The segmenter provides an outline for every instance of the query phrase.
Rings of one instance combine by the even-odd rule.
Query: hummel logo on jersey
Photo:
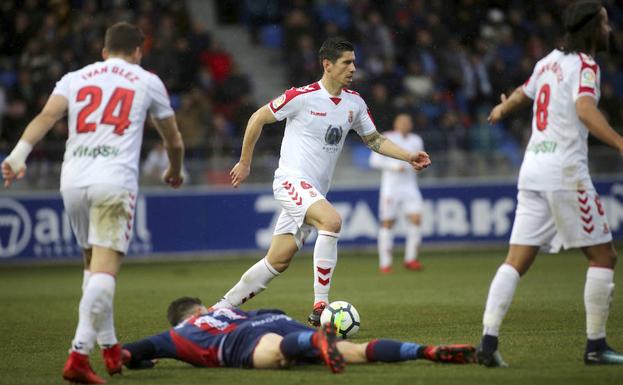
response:
[[[311,115],[316,116],[325,116],[328,114],[325,112],[317,112],[312,110],[310,111]]]

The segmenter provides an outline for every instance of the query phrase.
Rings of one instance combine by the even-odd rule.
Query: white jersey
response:
[[[333,96],[327,92],[319,81],[308,86],[290,89],[269,103],[269,107],[277,120],[287,119],[280,155],[279,166],[275,173],[275,177],[287,176],[305,178],[324,195],[328,192],[335,166],[348,132],[353,129],[361,136],[372,134],[376,129],[365,103],[358,93],[345,89],[337,96]]]
[[[373,152],[370,157],[369,162],[372,167],[376,169],[382,170],[380,193],[382,195],[393,195],[405,191],[413,191],[417,189],[417,173],[409,164],[403,161],[389,157]],[[420,151],[424,151],[423,140],[418,134],[410,133],[405,136],[398,132],[394,131],[389,131],[382,134],[387,138],[400,147],[412,153]]]
[[[174,115],[168,95],[162,81],[155,75],[134,64],[129,63],[119,58],[111,58],[103,62],[96,62],[81,69],[67,74],[58,82],[52,94],[64,96],[68,101],[68,135],[61,176],[61,189],[76,188],[100,184],[116,185],[131,190],[138,189],[138,167],[144,127],[147,111],[156,119],[162,119]]]
[[[576,113],[575,103],[580,96],[589,96],[598,101],[600,96],[600,76],[599,67],[590,56],[583,54],[566,54],[559,50],[555,50],[537,63],[531,77],[523,86],[523,92],[534,100],[533,107],[532,133],[519,174],[518,188],[541,191],[566,190],[583,190],[594,189],[589,173],[588,164],[588,147],[587,143],[588,131]]]

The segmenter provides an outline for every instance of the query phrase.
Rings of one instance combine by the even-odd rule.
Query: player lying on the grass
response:
[[[182,297],[172,302],[168,309],[168,318],[173,328],[167,331],[123,346],[123,363],[130,369],[141,369],[154,367],[153,359],[172,358],[198,366],[267,369],[287,368],[296,362],[325,362],[334,373],[342,372],[346,363],[391,362],[424,359],[437,362],[462,364],[475,362],[475,347],[471,345],[430,346],[384,339],[376,339],[366,343],[357,343],[341,340],[336,337],[334,325],[326,325],[320,329],[314,329],[290,318],[283,311],[275,309],[265,309],[246,311],[236,308],[207,309],[198,298]]]

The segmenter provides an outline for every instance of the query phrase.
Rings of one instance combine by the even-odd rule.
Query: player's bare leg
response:
[[[251,267],[243,274],[239,282],[227,292],[223,298],[216,303],[213,307],[224,307],[239,306],[265,289],[270,282],[282,272],[286,270],[291,260],[298,250],[298,246],[292,234],[281,234],[273,236],[270,247],[266,256]]]
[[[314,307],[308,319],[309,323],[315,326],[320,326],[320,315],[329,302],[329,294],[331,283],[331,279],[337,263],[337,244],[342,223],[340,215],[334,207],[326,200],[323,199],[316,202],[310,206],[306,213],[305,222],[318,230],[318,236],[315,244],[313,256],[314,270]]]
[[[589,261],[584,292],[584,298],[586,313],[587,341],[584,357],[586,365],[601,364],[623,364],[623,355],[610,348],[606,341],[606,325],[609,313],[610,304],[614,289],[613,277],[617,258],[612,242],[582,248],[583,252]]]
[[[408,270],[413,270],[417,271],[422,270],[423,267],[418,259],[418,253],[421,242],[421,232],[420,230],[421,218],[420,214],[411,214],[407,216],[408,220],[407,229],[405,250],[404,265]]]
[[[339,341],[336,346],[342,354],[346,363],[391,362],[398,362],[410,360],[423,359],[429,360],[434,362],[463,364],[475,362],[475,347],[471,345],[450,345],[432,346],[421,345],[414,343],[389,340],[374,340],[367,343],[353,343],[349,341]]]
[[[519,245],[511,244],[505,262],[498,269],[490,287],[483,319],[483,336],[478,351],[478,362],[489,367],[500,367],[507,366],[498,351],[498,340],[499,330],[504,317],[511,303],[518,283],[521,276],[526,273],[534,261],[538,252],[539,248],[535,246]]]
[[[82,249],[83,259],[83,276],[82,289],[83,293],[85,289],[91,275],[90,266],[91,259],[92,255],[92,249]]]
[[[280,348],[283,337],[274,333],[268,333],[261,337],[253,353],[253,367],[257,369],[273,369],[289,367],[291,363],[291,361],[285,358]]]
[[[91,275],[84,289],[79,308],[79,320],[70,355],[63,370],[63,378],[71,382],[100,384],[105,382],[101,377],[97,376],[90,366],[88,356],[97,339],[102,347],[107,371],[112,375],[121,372],[121,350],[115,336],[113,317],[113,300],[115,289],[115,278],[119,270],[123,255],[118,252],[104,247],[94,246],[91,257],[90,264]]]
[[[392,220],[382,220],[379,231],[377,244],[379,256],[379,268],[381,273],[387,274],[392,272],[393,254],[392,256],[394,238],[392,229],[396,220],[390,219]]]

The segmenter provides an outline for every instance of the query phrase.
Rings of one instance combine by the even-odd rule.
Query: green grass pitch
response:
[[[273,370],[203,369],[172,361],[161,361],[153,371],[128,371],[107,381],[114,385],[153,384],[322,384],[339,382],[358,385],[371,384],[623,384],[623,367],[586,367],[582,361],[585,327],[583,297],[586,263],[578,251],[572,251],[554,255],[541,255],[528,275],[522,279],[502,329],[501,352],[512,367],[505,369],[488,369],[474,365],[444,366],[423,361],[394,364],[352,365],[337,377],[321,366],[307,366],[281,371]],[[425,251],[421,258],[426,270],[417,273],[405,271],[397,264],[393,275],[383,276],[378,273],[376,256],[371,253],[342,253],[333,279],[332,298],[350,301],[356,306],[362,316],[362,328],[355,341],[364,341],[378,336],[429,344],[456,343],[477,343],[481,330],[481,318],[489,284],[505,253],[505,249],[469,251]],[[0,266],[0,306],[2,310],[0,339],[0,385],[62,384],[61,372],[76,323],[82,273],[79,264],[49,266]],[[169,301],[181,295],[200,296],[209,306],[234,284],[253,259],[212,261],[131,263],[124,265],[118,279],[115,306],[116,328],[121,341],[131,341],[166,329],[165,309]],[[305,320],[312,305],[312,263],[308,252],[296,257],[288,271],[273,281],[266,291],[246,304],[244,308],[281,307],[296,319]],[[623,290],[620,286],[614,296],[608,327],[609,341],[615,348],[623,349]],[[97,348],[91,355],[94,368],[101,375],[105,374]],[[623,274],[619,267],[614,282],[623,282]]]

